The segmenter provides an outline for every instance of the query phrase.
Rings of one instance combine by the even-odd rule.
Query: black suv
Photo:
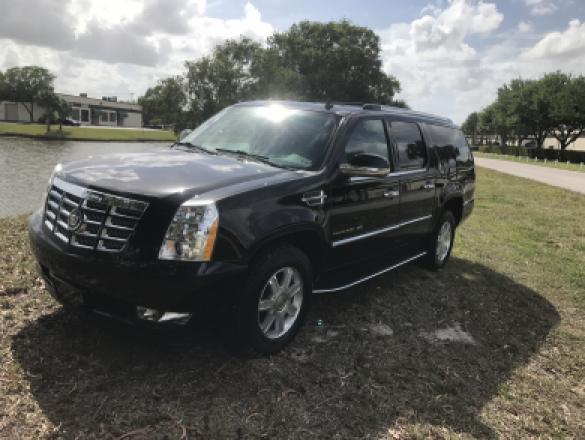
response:
[[[348,105],[269,101],[240,103],[221,111],[168,149],[135,154],[107,155],[57,166],[50,180],[44,207],[29,218],[30,237],[41,275],[53,296],[66,305],[82,303],[86,308],[139,321],[185,321],[211,304],[222,305],[222,313],[230,313],[236,336],[247,346],[263,353],[276,352],[295,336],[305,316],[313,293],[338,292],[420,258],[432,269],[443,267],[451,252],[456,227],[473,209],[475,178],[473,157],[463,134],[449,119],[380,105]]]

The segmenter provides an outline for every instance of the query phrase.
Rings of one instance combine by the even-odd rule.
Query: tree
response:
[[[165,125],[180,124],[183,120],[184,109],[187,101],[187,97],[185,92],[184,81],[181,75],[164,79],[159,81],[156,86],[149,88],[144,95],[138,99],[138,103],[143,106],[143,116],[146,124],[160,124]]]
[[[506,120],[503,115],[502,106],[496,101],[482,110],[479,114],[478,119],[478,128],[479,132],[485,135],[499,135],[500,139],[502,145],[506,145],[509,131],[509,128]]]
[[[48,91],[41,94],[38,99],[38,104],[44,108],[45,112],[43,117],[47,125],[47,133],[50,132],[50,125],[55,119],[56,115],[59,123],[59,132],[62,133],[62,121],[71,114],[71,106],[64,100],[51,91]]]
[[[69,103],[63,99],[58,97],[55,105],[54,109],[57,114],[59,121],[59,130],[62,134],[63,130],[62,128],[63,126],[63,120],[70,116],[72,112],[72,109]]]
[[[4,73],[0,70],[0,101],[7,100],[7,94],[6,90],[5,77]]]
[[[37,101],[40,106],[44,109],[44,113],[42,117],[44,120],[47,126],[46,132],[49,133],[50,131],[50,124],[54,121],[56,108],[58,107],[58,98],[53,91],[47,91],[42,93],[37,97]]]
[[[288,31],[271,35],[265,47],[247,38],[227,41],[216,47],[211,55],[192,62],[187,62],[187,91],[190,111],[194,122],[199,123],[225,107],[241,100],[258,99],[289,99],[315,101],[369,102],[406,107],[406,102],[393,100],[395,95],[401,89],[397,79],[382,70],[381,52],[379,37],[370,29],[353,25],[347,21],[323,23],[305,21],[292,26]]]
[[[476,145],[476,137],[478,132],[479,126],[479,114],[476,112],[472,112],[467,118],[463,124],[462,128],[465,134],[472,137],[472,145]]]
[[[263,49],[259,44],[247,38],[237,41],[229,40],[215,48],[212,54],[195,62],[186,62],[187,71],[187,87],[189,99],[189,107],[197,124],[208,118],[222,109],[243,99],[250,99],[258,96],[253,91],[253,85],[259,80],[256,76],[259,69],[258,64],[253,68],[252,63],[260,63],[262,58],[260,53]]]
[[[326,101],[371,102],[383,104],[392,104],[394,96],[400,89],[400,84],[396,78],[385,73],[382,69],[380,38],[369,28],[352,25],[349,21],[323,23],[306,21],[292,25],[288,32],[276,33],[268,39],[268,51],[277,55],[276,60],[281,69],[290,71],[289,77],[295,74],[299,77],[297,92],[301,99]],[[279,77],[264,75],[259,84],[279,82]]]
[[[550,108],[551,127],[550,134],[556,138],[559,142],[560,149],[559,154],[561,159],[564,159],[565,151],[569,145],[577,140],[585,131],[585,77],[581,76],[574,78],[570,75],[560,72],[556,72],[545,75],[542,81],[543,92],[551,97]]]
[[[30,117],[30,122],[34,122],[33,112],[35,103],[38,103],[40,99],[48,93],[53,91],[53,81],[55,77],[47,69],[36,66],[26,66],[24,67],[14,67],[6,70],[3,76],[3,85],[0,89],[2,89],[3,99],[12,101],[22,103]]]

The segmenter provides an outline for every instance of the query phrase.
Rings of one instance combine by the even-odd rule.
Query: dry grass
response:
[[[318,297],[307,326],[288,350],[272,358],[244,359],[232,356],[215,337],[210,326],[196,331],[148,331],[66,313],[49,298],[33,273],[23,217],[0,220],[0,438],[84,438],[133,439],[152,438],[385,438],[585,438],[585,273],[585,197],[490,171],[480,170],[476,212],[460,230],[454,258],[444,270],[433,274],[413,265],[360,286],[345,294]],[[437,329],[460,329],[475,342],[441,340],[431,337]],[[392,328],[392,335],[379,335],[380,323]],[[322,328],[315,325],[317,318],[326,322]]]

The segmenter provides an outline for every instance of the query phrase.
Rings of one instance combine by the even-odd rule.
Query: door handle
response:
[[[384,197],[389,198],[391,198],[398,197],[400,193],[399,192],[398,190],[386,190],[384,193]]]
[[[423,189],[428,190],[433,189],[435,188],[435,184],[431,182],[426,182],[423,187]]]

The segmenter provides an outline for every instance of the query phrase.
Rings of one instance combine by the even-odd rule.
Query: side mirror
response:
[[[181,141],[191,133],[193,131],[190,129],[184,129],[179,133],[178,140],[179,141]]]
[[[339,168],[342,175],[353,177],[383,177],[387,175],[391,172],[390,164],[387,159],[379,155],[367,153],[359,153],[352,157],[349,163],[340,164]]]

